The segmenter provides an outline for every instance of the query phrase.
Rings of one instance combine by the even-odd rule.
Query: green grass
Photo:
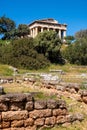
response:
[[[13,72],[9,67],[8,65],[4,65],[0,64],[0,76],[12,76]]]

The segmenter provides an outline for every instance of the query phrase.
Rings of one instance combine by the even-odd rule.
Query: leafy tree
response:
[[[70,63],[82,65],[87,65],[87,38],[81,38],[83,39],[76,40],[75,43],[67,47],[63,53],[63,55]]]
[[[38,54],[36,50],[34,50],[33,39],[31,38],[24,38],[22,39],[14,40],[9,44],[1,44],[0,49],[0,63],[8,64],[13,66],[15,67],[29,69],[40,69],[45,67],[49,65],[49,61],[41,54]]]
[[[14,30],[16,26],[14,21],[10,19],[5,17],[6,16],[2,16],[0,19],[0,34],[4,34],[4,37],[2,38],[6,38],[8,36],[9,32],[13,30],[13,28]]]
[[[86,29],[84,30],[83,30],[76,32],[75,37],[76,39],[87,38],[87,29]]]
[[[23,37],[30,34],[28,33],[30,32],[28,26],[24,24],[19,24],[17,31],[17,36],[19,37],[23,36]]]
[[[35,48],[38,52],[39,53],[44,54],[45,57],[47,57],[47,59],[51,61],[53,63],[63,63],[62,57],[61,56],[60,49],[62,44],[61,40],[57,37],[57,33],[54,31],[45,31],[42,33],[40,33],[36,36],[35,41]]]

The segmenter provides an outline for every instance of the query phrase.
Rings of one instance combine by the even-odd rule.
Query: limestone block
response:
[[[0,111],[7,111],[8,109],[8,104],[6,103],[0,103]]]
[[[25,109],[29,111],[33,110],[34,104],[31,100],[30,102],[27,102],[25,106]]]
[[[7,102],[5,101],[14,102],[20,102],[25,101],[26,97],[26,95],[24,94],[18,93],[20,94],[15,94],[11,93],[13,94],[8,94],[0,96],[0,101],[2,101]]]
[[[6,121],[13,120],[21,120],[29,118],[28,117],[28,112],[25,110],[21,111],[14,111],[2,112],[2,120]]]
[[[36,119],[34,124],[37,126],[43,126],[45,122],[45,118],[39,118],[37,119]]]
[[[33,118],[33,119],[45,117],[48,117],[52,115],[52,110],[50,109],[47,109],[43,110],[35,110],[31,112],[29,112],[29,117]]]
[[[41,100],[37,100],[39,101],[35,101],[34,108],[37,109],[45,109],[47,105],[46,102],[47,101]]]
[[[31,118],[29,118],[24,121],[24,125],[25,127],[28,126],[33,126],[34,124],[34,120]]]
[[[26,95],[26,101],[29,101],[27,102],[32,101],[34,100],[31,94],[29,93],[24,94]]]
[[[13,102],[12,104],[11,102],[9,106],[11,107],[9,107],[10,111],[14,111],[23,110],[24,108],[24,103],[22,102],[16,103],[18,102]]]
[[[24,125],[24,121],[22,120],[16,121],[18,120],[15,120],[11,122],[11,127],[22,127]]]
[[[53,117],[49,117],[45,119],[45,125],[55,125],[56,121],[56,117],[54,115]]]
[[[29,126],[30,127],[27,127],[23,130],[37,130],[36,126]]]
[[[57,123],[58,124],[62,124],[67,122],[68,121],[68,117],[67,119],[66,117],[62,115],[63,116],[57,116],[56,124]]]
[[[1,126],[2,130],[4,128],[9,128],[10,126],[10,122],[6,121],[8,122],[4,121],[2,123],[1,121]]]
[[[55,100],[49,99],[47,102],[47,108],[52,109],[57,108],[57,101]]]
[[[25,128],[23,127],[19,128],[10,128],[10,130],[25,130]]]
[[[67,110],[66,109],[62,109],[58,108],[60,109],[54,109],[53,112],[53,116],[65,115],[68,114]]]

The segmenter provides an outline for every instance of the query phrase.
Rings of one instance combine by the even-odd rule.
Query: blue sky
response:
[[[16,25],[21,24],[28,24],[33,21],[39,19],[48,18],[52,18],[56,19],[59,23],[66,23],[68,26],[67,31],[67,35],[73,35],[78,31],[82,29],[87,29],[87,0],[0,0],[0,17],[4,15],[15,21]]]

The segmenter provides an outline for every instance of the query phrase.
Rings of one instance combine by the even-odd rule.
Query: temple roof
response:
[[[42,23],[43,24],[56,25],[62,25],[67,26],[67,24],[61,24],[57,22],[59,21],[56,21],[56,20],[52,18],[47,18],[49,19],[36,20],[29,24],[29,26],[30,26],[36,23],[40,23],[41,24]]]
[[[54,24],[59,22],[54,19],[50,18],[47,19],[37,20],[35,21],[44,22],[48,22],[46,23],[50,22],[48,23],[54,23]]]

